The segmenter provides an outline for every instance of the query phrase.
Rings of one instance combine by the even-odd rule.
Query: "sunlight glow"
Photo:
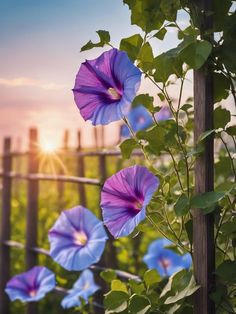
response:
[[[43,152],[48,154],[53,153],[55,152],[57,148],[56,144],[50,141],[43,141],[40,146],[42,151],[43,151]]]

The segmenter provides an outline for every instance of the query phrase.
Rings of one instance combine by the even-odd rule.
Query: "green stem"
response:
[[[164,236],[164,237],[172,242],[177,246],[186,252],[190,253],[190,251],[179,241],[180,242],[176,242],[169,238],[158,226],[152,219],[151,217],[147,215],[147,218],[152,225],[156,228],[158,232]]]
[[[234,174],[235,180],[236,183],[236,171],[234,166],[234,162],[230,152],[228,148],[227,143],[226,143],[221,135],[219,135],[219,136],[221,140],[224,145],[228,155],[231,163],[231,167]]]

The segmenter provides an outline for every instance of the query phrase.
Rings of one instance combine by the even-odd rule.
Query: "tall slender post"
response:
[[[105,146],[105,128],[102,124],[101,129],[101,147],[104,148]]]
[[[28,196],[27,213],[26,236],[26,268],[29,269],[36,265],[37,265],[37,253],[32,251],[32,248],[37,246],[37,231],[38,209],[38,196],[39,184],[37,180],[28,180]],[[28,167],[28,173],[37,173],[38,169],[38,136],[37,129],[33,128],[29,130],[29,144]],[[27,307],[27,314],[38,314],[37,305],[34,301],[34,303],[29,303]]]
[[[97,150],[99,146],[98,141],[98,128],[96,127],[93,128],[94,132],[94,145],[96,150]]]
[[[63,138],[63,148],[64,150],[68,150],[69,146],[69,130],[65,130]]]
[[[11,230],[10,226],[11,204],[11,179],[3,176],[2,183],[2,207],[0,233],[0,294],[0,314],[10,314],[10,306],[8,297],[4,291],[6,284],[10,277],[10,248],[4,245],[4,241],[10,240]],[[12,159],[10,154],[11,152],[11,138],[5,138],[3,148],[3,163],[2,167],[3,169],[3,173],[6,174],[10,172],[12,168]]]
[[[214,277],[213,273],[215,268],[214,224],[214,214],[203,215],[201,209],[193,209],[193,234],[194,256],[194,272],[197,283],[201,288],[195,293],[194,314],[211,314],[215,313],[215,309],[214,304],[211,300],[209,294],[214,288]],[[214,103],[213,96],[213,79],[208,66],[203,69],[194,71],[194,110],[195,114],[194,119],[194,138],[196,143],[200,135],[207,130],[213,129],[213,107]],[[198,194],[214,190],[214,141],[213,137],[208,137],[204,144],[204,153],[196,159],[195,166],[195,193]],[[203,14],[200,27],[202,33],[212,28],[212,17],[207,12],[212,12],[212,0],[194,0],[197,11]]]
[[[82,150],[81,131],[78,131],[77,136],[78,143],[77,148],[78,155],[77,160],[77,173],[78,177],[84,177],[85,175],[84,157],[79,154]],[[78,185],[79,200],[81,205],[86,207],[86,193],[84,184],[80,183]]]

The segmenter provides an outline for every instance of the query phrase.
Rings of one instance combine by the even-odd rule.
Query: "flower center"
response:
[[[164,269],[164,270],[168,270],[167,269],[171,264],[170,260],[166,258],[161,258],[159,261],[159,262]]]
[[[89,282],[86,282],[83,286],[83,290],[87,290],[90,286]]]
[[[112,99],[117,100],[119,100],[121,98],[119,93],[117,92],[115,88],[110,87],[108,90],[108,92],[112,98]]]
[[[37,293],[37,291],[36,290],[33,290],[29,291],[29,296],[31,297],[35,297]]]
[[[136,210],[140,211],[142,208],[142,203],[140,201],[136,201],[134,204],[135,210]]]
[[[74,242],[76,245],[83,246],[87,243],[88,239],[86,234],[82,231],[77,231],[79,232],[75,232],[74,235]]]
[[[139,117],[138,119],[138,123],[140,123],[140,124],[145,122],[145,118],[143,117]]]

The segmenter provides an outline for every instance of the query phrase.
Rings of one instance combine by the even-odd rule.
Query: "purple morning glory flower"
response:
[[[56,284],[55,281],[55,274],[45,267],[40,266],[36,266],[28,271],[15,276],[11,279],[8,282],[5,290],[9,297],[11,301],[19,300],[23,302],[28,302],[37,301],[43,298],[48,292],[53,290]]]
[[[87,209],[81,206],[77,206],[69,210],[63,211],[49,232],[50,252],[51,257],[59,264],[66,269],[79,271],[87,268],[91,265],[99,261],[104,250],[107,237],[103,224],[94,214]]]
[[[146,207],[150,201],[154,193],[157,189],[159,185],[159,180],[145,167],[136,165],[136,166],[129,167],[124,169],[107,179],[103,187],[101,195],[101,205],[103,212],[103,219],[105,224],[112,235],[116,238],[129,235],[140,222],[145,219],[146,213]]]
[[[174,243],[164,238],[156,240],[151,243],[148,249],[148,253],[144,257],[144,261],[147,265],[149,269],[156,269],[159,273],[161,277],[170,276],[174,273],[183,269],[190,269],[192,262],[191,255],[188,253],[184,255],[180,255],[176,253],[172,250],[165,247],[172,245]]]
[[[125,51],[120,51],[115,48],[105,52],[97,58],[93,60],[87,60],[82,64],[76,77],[75,86],[73,90],[76,104],[79,109],[82,116],[85,120],[91,120],[93,125],[97,125],[100,124],[105,125],[117,120],[120,120],[129,111],[132,101],[136,95],[141,79],[141,72],[131,61]]]
[[[156,118],[158,122],[167,120],[171,118],[172,116],[172,114],[168,106],[163,106],[160,110],[160,111],[155,114],[155,118]]]
[[[64,309],[80,306],[81,303],[80,298],[84,299],[87,303],[88,302],[88,298],[92,295],[98,290],[101,288],[95,283],[93,273],[89,270],[87,269],[82,272],[78,280],[74,284],[72,289],[68,291],[68,295],[63,299],[61,304]]]
[[[153,124],[153,122],[152,118],[150,114],[144,106],[140,105],[136,107],[135,107],[128,113],[127,118],[133,131],[135,132],[146,129],[147,128]],[[121,128],[121,137],[130,137],[131,134],[127,125],[122,125]]]

